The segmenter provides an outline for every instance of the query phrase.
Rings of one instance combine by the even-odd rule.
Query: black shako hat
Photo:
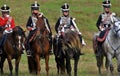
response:
[[[1,7],[0,11],[1,10],[3,12],[10,12],[10,7],[5,4]]]
[[[103,7],[110,8],[111,6],[111,2],[108,0],[102,2]]]
[[[65,11],[69,11],[69,5],[67,3],[63,3],[65,4],[61,6],[61,10],[64,12]]]
[[[31,4],[31,10],[39,10],[39,6],[40,6],[37,2],[36,0],[34,4]]]

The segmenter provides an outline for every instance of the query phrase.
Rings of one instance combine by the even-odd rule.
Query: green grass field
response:
[[[52,29],[53,34],[55,34],[54,26],[57,20],[61,15],[60,10],[61,5],[66,2],[69,3],[70,7],[70,16],[75,17],[77,25],[82,33],[83,36],[87,44],[82,50],[85,54],[85,55],[81,57],[79,62],[78,69],[78,76],[99,76],[96,64],[95,56],[92,47],[92,40],[93,34],[97,31],[96,24],[95,26],[98,17],[101,12],[103,11],[102,6],[102,4],[101,4],[103,0],[38,0],[38,2],[40,5],[41,10],[48,19]],[[30,5],[35,1],[33,0],[1,0],[0,3],[0,7],[4,5],[2,4],[6,4],[10,6],[11,8],[11,15],[14,17],[16,25],[18,25],[22,26],[25,31],[27,29],[25,28],[27,20],[31,13],[30,10]],[[33,76],[31,75],[30,75],[28,69],[26,53],[22,56],[21,62],[20,60],[19,72],[19,76]],[[56,65],[53,54],[51,57],[50,55],[50,62],[49,60],[50,69],[49,74],[50,72],[50,76],[57,76]],[[116,14],[120,16],[120,0],[111,0],[112,4],[112,6],[111,10],[115,12]],[[41,69],[41,76],[45,76],[46,73],[45,70],[44,60],[42,60],[41,63],[42,68]],[[8,64],[6,60],[4,67],[5,76],[8,76],[9,72]],[[107,76],[105,74],[105,69],[103,66],[103,76]],[[112,60],[114,61],[114,65],[116,68],[116,60]],[[113,73],[116,73],[116,69],[115,67],[115,72]],[[72,76],[73,74],[73,69],[72,71]],[[14,70],[13,70],[14,72],[16,71]],[[13,62],[14,64],[14,59]],[[72,63],[73,65],[73,60]],[[0,14],[1,16],[1,12]]]

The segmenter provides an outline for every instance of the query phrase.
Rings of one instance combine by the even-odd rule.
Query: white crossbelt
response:
[[[44,17],[45,26],[49,32],[50,34],[50,28],[49,30],[48,25],[45,18]]]
[[[79,30],[75,22],[75,18],[73,18],[72,21],[74,25],[74,26],[80,35],[81,34],[82,34]]]

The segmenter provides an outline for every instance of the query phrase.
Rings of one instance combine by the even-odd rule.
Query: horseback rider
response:
[[[3,35],[1,40],[0,41],[0,54],[2,54],[2,46],[7,35],[7,33],[11,33],[12,32],[14,27],[15,27],[15,25],[13,17],[10,16],[10,7],[5,4],[5,5],[2,6],[0,10],[2,12],[2,16],[0,18],[0,26],[6,30],[3,31]]]
[[[63,16],[59,17],[59,18],[55,26],[55,29],[58,34],[58,38],[60,36],[61,32],[64,32],[65,30],[65,29],[70,28],[71,30],[76,29],[80,38],[80,42],[81,42],[83,46],[86,45],[86,44],[83,39],[81,35],[81,33],[76,25],[75,20],[75,18],[70,17],[69,14],[69,5],[67,3],[63,3],[65,4],[61,6],[61,11],[62,9]],[[62,28],[60,27],[64,27],[64,29],[60,29]]]
[[[111,2],[108,0],[104,1],[103,0],[102,4],[104,11],[104,12],[100,14],[98,19],[96,25],[99,30],[98,36],[99,35],[97,38],[98,43],[98,47],[102,48],[101,47],[103,46],[101,46],[105,38],[104,36],[106,33],[106,31],[107,33],[113,24],[115,16],[115,13],[111,12],[110,10],[111,6]]]
[[[37,16],[39,15],[43,15],[43,13],[41,12],[39,12],[39,6],[40,6],[37,2],[36,0],[34,4],[31,4],[31,11],[32,15],[29,17],[26,27],[28,29],[29,33],[26,46],[27,55],[30,56],[31,56],[30,42],[32,42],[30,40],[34,33],[35,33],[36,29]],[[45,17],[44,16],[44,20],[46,24],[46,27],[49,32],[49,38],[50,46],[50,50],[49,52],[51,55],[52,51],[52,32],[50,28],[50,26],[47,18]]]

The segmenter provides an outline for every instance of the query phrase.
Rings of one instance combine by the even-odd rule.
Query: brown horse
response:
[[[77,67],[80,55],[81,55],[81,51],[82,45],[80,42],[80,40],[78,34],[76,32],[69,29],[67,29],[64,34],[65,35],[61,35],[58,39],[59,40],[55,40],[54,38],[53,43],[53,48],[55,56],[55,59],[57,64],[58,74],[59,72],[64,73],[65,71],[65,66],[67,71],[68,76],[71,76],[71,65],[70,60],[73,59],[74,59],[74,76],[77,76]]]
[[[36,27],[37,29],[36,30],[34,39],[32,40],[30,44],[32,52],[32,57],[28,57],[29,70],[31,73],[34,72],[38,74],[38,76],[40,76],[40,69],[41,71],[40,61],[41,57],[44,58],[45,58],[46,69],[47,75],[48,76],[49,76],[49,71],[48,73],[49,69],[49,64],[48,66],[49,60],[49,51],[50,47],[48,35],[49,34],[47,29],[46,29],[44,17],[42,16],[40,17],[38,17],[38,19],[36,23]]]
[[[1,56],[1,63],[0,66],[2,75],[3,73],[3,68],[5,59],[7,58],[7,59],[9,66],[10,72],[10,76],[14,75],[12,73],[13,68],[12,63],[12,59],[15,59],[15,75],[18,76],[19,63],[21,58],[21,56],[23,49],[23,45],[25,40],[25,36],[24,32],[22,28],[18,26],[16,26],[13,30],[13,32],[8,34],[7,35],[3,44],[3,49],[2,47],[3,52]]]

